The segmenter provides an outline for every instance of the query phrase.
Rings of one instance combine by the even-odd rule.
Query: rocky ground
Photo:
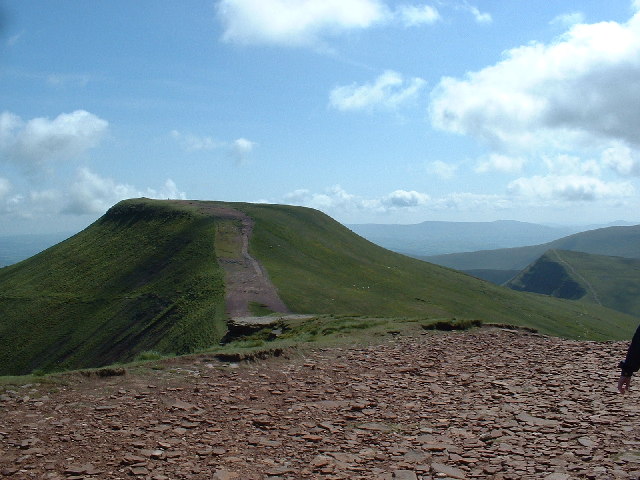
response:
[[[158,370],[130,371],[124,376],[75,380],[68,385],[30,385],[0,389],[0,475],[13,479],[312,479],[549,479],[626,479],[640,476],[640,380],[626,397],[616,393],[617,365],[627,345],[620,343],[576,342],[499,329],[482,329],[463,333],[429,333],[416,338],[396,338],[379,345],[321,349],[253,364],[222,364],[206,357],[176,360]]]

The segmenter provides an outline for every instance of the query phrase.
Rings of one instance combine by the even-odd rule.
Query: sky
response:
[[[140,197],[279,203],[308,206],[321,210],[342,223],[417,223],[430,220],[459,221],[515,220],[538,223],[572,225],[628,221],[640,224],[640,0],[192,0],[181,2],[165,0],[0,0],[0,234],[80,231],[122,199]]]

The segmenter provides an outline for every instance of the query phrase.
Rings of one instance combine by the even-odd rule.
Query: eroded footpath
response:
[[[175,361],[161,369],[105,379],[86,379],[67,386],[34,385],[0,390],[0,475],[12,479],[278,479],[433,479],[437,478],[546,479],[550,480],[636,478],[640,475],[640,379],[631,393],[623,397],[614,391],[618,372],[615,367],[627,348],[625,343],[576,342],[499,329],[482,329],[463,333],[429,333],[416,338],[397,338],[379,345],[322,349],[254,364],[222,364],[207,358]]]

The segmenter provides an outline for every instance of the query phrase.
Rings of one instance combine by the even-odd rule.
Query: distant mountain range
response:
[[[546,243],[566,236],[597,227],[585,226],[581,227],[551,226],[515,221],[504,220],[492,222],[462,222],[428,221],[417,224],[353,224],[347,225],[353,232],[387,249],[413,256],[428,256],[444,254],[526,246]]]
[[[523,247],[499,249],[420,257],[426,261],[466,272],[487,270],[520,271],[536,260],[549,250],[568,250],[594,254],[632,258],[640,258],[640,225],[633,226],[621,226],[602,228],[578,233],[542,244]]]

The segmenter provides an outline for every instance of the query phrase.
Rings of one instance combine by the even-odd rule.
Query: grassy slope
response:
[[[187,352],[216,341],[224,334],[224,298],[223,275],[217,264],[213,247],[214,221],[194,212],[157,202],[136,200],[120,203],[86,230],[68,240],[16,265],[0,269],[0,373],[25,373],[35,368],[48,370],[82,366],[95,366],[132,358],[139,352],[152,349],[167,352]]]
[[[24,373],[36,368],[46,369],[95,366],[132,359],[138,352],[152,350],[181,353],[216,344],[224,332],[224,275],[217,263],[216,253],[228,256],[239,255],[235,221],[207,216],[195,201],[192,207],[174,202],[137,200],[123,202],[86,230],[68,240],[28,260],[0,270],[0,374]],[[580,304],[537,295],[516,292],[484,282],[464,274],[388,251],[366,241],[319,211],[298,207],[210,202],[214,205],[232,206],[249,214],[256,221],[250,250],[264,264],[287,305],[296,312],[367,315],[372,317],[465,318],[533,326],[547,333],[577,338],[608,339],[629,338],[635,326],[635,319],[595,305]]]
[[[587,253],[632,258],[640,258],[640,224],[635,226],[609,227],[579,233],[551,242],[534,246],[461,253],[426,257],[419,257],[428,261],[460,270],[486,269],[495,270],[521,270],[541,256],[547,251],[552,249],[578,251]]]
[[[595,303],[636,316],[640,310],[640,260],[627,258],[589,254],[580,252],[556,250],[551,250],[510,283],[509,287],[533,292],[537,285],[553,289],[550,293],[561,298],[568,298],[571,293],[571,289],[562,288],[561,283],[579,285],[582,293],[578,298],[584,302]],[[556,265],[556,271],[563,271],[565,278],[556,278],[561,282],[554,282],[554,278],[545,272],[545,264]]]
[[[253,254],[265,265],[282,298],[293,311],[304,313],[339,313],[395,317],[404,316],[477,318],[489,322],[510,323],[535,327],[546,333],[577,338],[608,339],[627,339],[636,327],[636,319],[596,306],[588,306],[539,295],[516,292],[484,282],[467,275],[388,251],[363,239],[322,213],[307,208],[269,205],[233,204],[257,220],[251,245]]]

